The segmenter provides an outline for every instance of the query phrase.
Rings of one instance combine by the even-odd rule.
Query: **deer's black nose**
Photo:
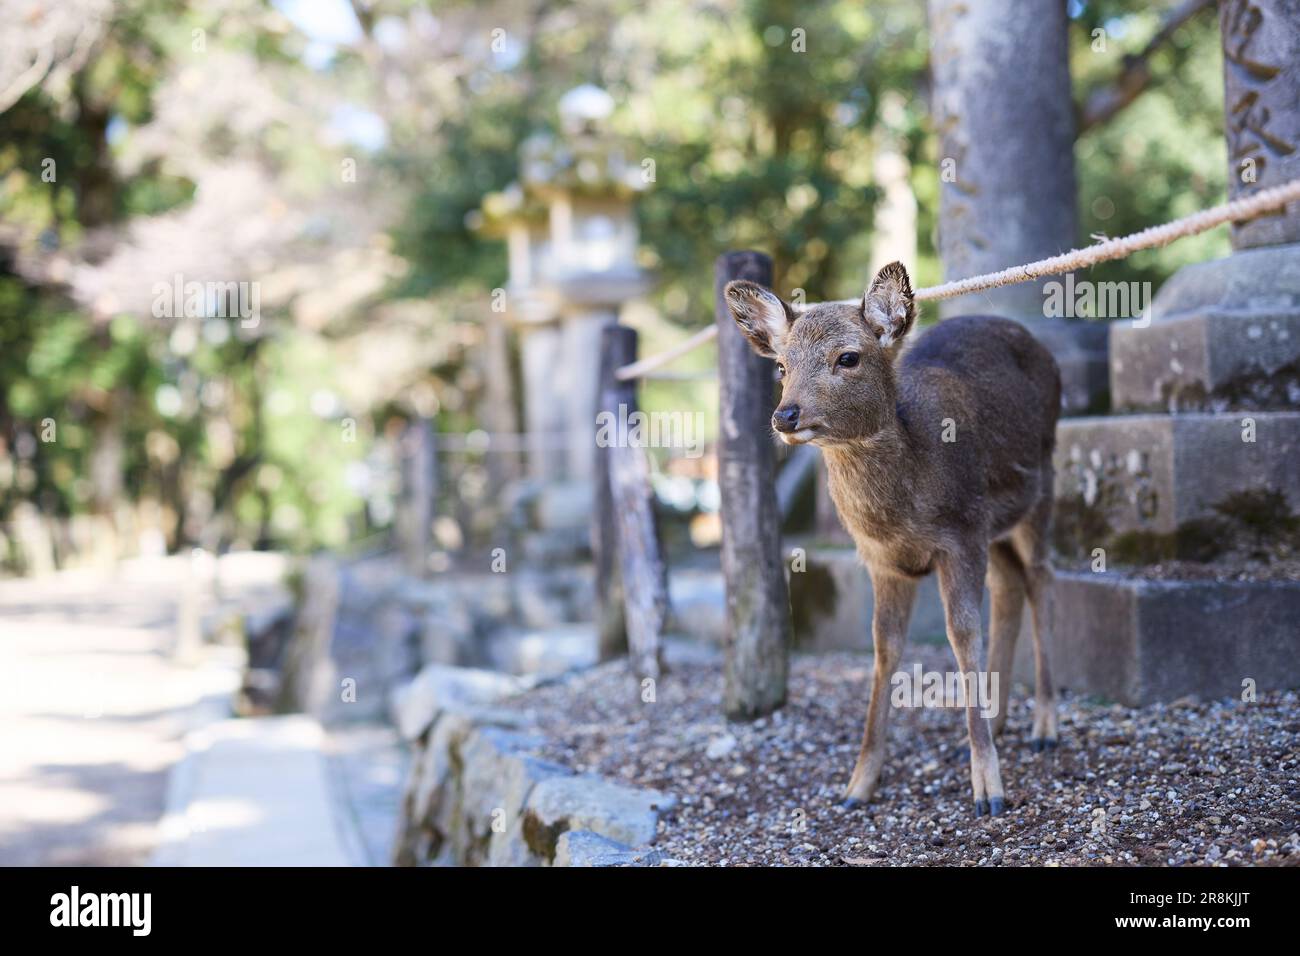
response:
[[[792,432],[797,429],[800,410],[798,405],[790,405],[779,408],[774,412],[772,420],[775,428],[782,432]]]

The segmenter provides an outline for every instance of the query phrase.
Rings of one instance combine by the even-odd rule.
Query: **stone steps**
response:
[[[1123,572],[1057,572],[1053,637],[1049,650],[1054,684],[1072,691],[1137,706],[1194,696],[1209,699],[1238,697],[1251,686],[1261,691],[1300,686],[1300,581],[1155,580]],[[1034,664],[1027,617],[1016,649],[1015,676],[1032,687]]]
[[[1188,696],[1241,696],[1255,685],[1261,690],[1300,686],[1300,581],[1283,573],[1300,548],[1300,412],[1295,409],[1300,396],[1300,244],[1245,248],[1239,231],[1234,238],[1235,251],[1230,257],[1186,266],[1164,283],[1140,321],[1110,324],[1110,382],[1113,407],[1126,412],[1163,412],[1062,420],[1057,430],[1054,546],[1063,557],[1087,561],[1093,572],[1058,574],[1052,666],[1059,685],[1136,705]],[[1029,674],[1028,643],[1022,634],[1018,672]]]
[[[1300,286],[1300,244],[1236,250],[1230,257],[1186,265],[1163,284],[1142,323],[1113,322],[1110,331],[1112,403],[1117,410],[1156,410],[1235,407],[1292,408],[1300,398],[1300,312],[1296,311]]]
[[[1192,538],[1229,538],[1233,528],[1215,526],[1226,510],[1240,509],[1262,493],[1281,494],[1291,511],[1300,506],[1300,412],[1240,412],[1164,415],[1143,414],[1065,419],[1057,429],[1054,541],[1058,551],[1071,557],[1090,558],[1097,547],[1106,551],[1109,559],[1138,564],[1152,563],[1151,550],[1166,545],[1170,551],[1213,548],[1217,542]],[[1169,553],[1166,557],[1196,557],[1192,554]]]

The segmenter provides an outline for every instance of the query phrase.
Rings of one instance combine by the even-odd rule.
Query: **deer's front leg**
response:
[[[961,674],[979,688],[982,671],[981,620],[982,591],[988,556],[983,548],[970,547],[953,554],[944,555],[937,563],[941,595],[944,603],[948,636]],[[997,756],[989,720],[982,714],[980,701],[968,699],[965,705],[970,747],[971,774],[976,816],[1000,813],[1005,804]]]
[[[873,682],[860,753],[844,797],[844,805],[851,807],[868,800],[876,788],[884,761],[887,723],[889,714],[890,680],[897,668],[904,644],[916,591],[916,581],[884,572],[872,571],[874,604],[872,628],[874,648]]]

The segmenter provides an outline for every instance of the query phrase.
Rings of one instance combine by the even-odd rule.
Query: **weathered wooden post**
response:
[[[628,327],[613,325],[602,329],[601,383],[596,437],[600,472],[608,478],[598,483],[594,513],[593,545],[596,549],[597,583],[602,654],[614,653],[619,641],[614,606],[619,584],[610,589],[614,573],[610,544],[615,548],[623,602],[623,622],[633,671],[640,678],[660,676],[660,643],[668,612],[667,573],[658,537],[648,479],[649,469],[645,448],[629,433],[628,423],[636,410],[635,381],[619,382],[614,372],[636,358],[637,333]]]
[[[420,417],[408,425],[401,438],[402,468],[403,479],[401,520],[399,531],[403,561],[409,573],[421,576],[427,574],[432,540],[431,530],[434,513],[436,490],[435,439],[432,423],[428,418]]]
[[[591,531],[591,543],[595,568],[595,596],[599,660],[606,661],[625,654],[628,650],[622,581],[619,565],[615,512],[610,476],[610,448],[598,448],[595,463],[595,484]],[[620,382],[615,378],[616,369],[636,359],[636,331],[613,325],[602,332],[597,409],[600,416],[611,413],[617,417],[618,405],[635,402],[635,382]]]
[[[486,383],[487,401],[484,411],[484,419],[488,431],[503,434],[512,434],[519,431],[513,375],[510,358],[509,331],[504,316],[489,308],[483,315],[484,335],[481,364]],[[491,496],[498,498],[505,487],[520,477],[522,471],[520,459],[512,452],[504,452],[493,449],[485,456]]]
[[[770,422],[773,407],[774,363],[755,354],[733,320],[722,291],[730,280],[746,279],[770,286],[772,279],[772,261],[760,252],[742,251],[723,254],[715,265],[715,316],[718,328],[720,406],[719,477],[723,533],[721,554],[727,606],[724,677],[724,712],[731,719],[753,719],[779,708],[786,699],[788,651],[792,630],[787,583],[781,557],[780,519],[774,481],[775,465]]]

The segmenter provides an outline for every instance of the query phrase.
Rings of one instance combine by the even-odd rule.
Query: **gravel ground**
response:
[[[976,820],[972,808],[961,712],[936,708],[896,709],[891,718],[889,754],[881,786],[869,806],[847,811],[837,805],[859,747],[871,669],[869,655],[837,654],[793,658],[788,707],[750,725],[729,723],[720,717],[721,673],[718,663],[677,663],[656,687],[656,701],[648,704],[620,661],[533,690],[518,700],[535,714],[551,743],[546,755],[575,769],[676,794],[681,802],[661,822],[659,844],[668,856],[685,863],[715,865],[1296,865],[1300,854],[1300,693],[1263,694],[1256,703],[1183,701],[1131,710],[1067,696],[1061,703],[1061,748],[1037,755],[1029,749],[1031,702],[1015,687],[999,753],[1008,806],[1003,816]],[[946,672],[953,665],[946,647],[918,647],[903,663]]]

